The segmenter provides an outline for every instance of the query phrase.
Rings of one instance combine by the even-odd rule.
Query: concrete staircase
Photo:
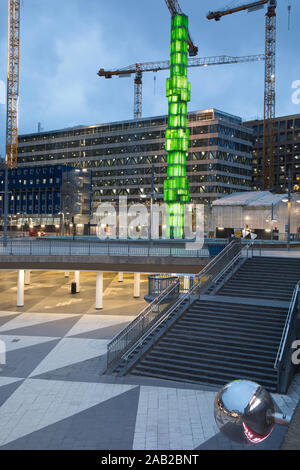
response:
[[[256,381],[271,391],[277,391],[277,373],[273,368],[286,316],[286,309],[271,307],[220,302],[213,301],[213,296],[211,301],[198,300],[189,309],[133,368],[130,374],[195,383],[200,383],[219,386],[238,378],[246,378]]]
[[[300,259],[291,258],[253,257],[245,262],[242,266],[232,277],[217,293],[223,296],[240,297],[255,298],[290,301],[294,288],[300,277]]]
[[[161,333],[152,339],[150,346],[139,354],[135,352],[137,360],[133,361],[127,373],[135,375],[217,386],[221,386],[234,379],[245,378],[256,381],[273,393],[278,391],[278,372],[274,369],[274,365],[294,287],[300,278],[300,259],[272,257],[253,257],[241,263],[230,278],[208,290],[205,295],[201,295],[181,316]]]

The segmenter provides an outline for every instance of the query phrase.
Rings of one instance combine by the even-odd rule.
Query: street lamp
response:
[[[65,225],[64,216],[64,212],[59,212],[58,215],[60,215],[60,228],[61,236],[64,236],[64,223]]]

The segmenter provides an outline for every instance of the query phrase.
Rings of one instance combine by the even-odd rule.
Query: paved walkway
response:
[[[96,272],[81,272],[80,279],[80,293],[73,295],[71,293],[71,284],[74,280],[74,272],[70,271],[68,278],[65,278],[64,271],[31,271],[30,280],[30,285],[25,286],[25,304],[23,308],[16,308],[17,294],[17,271],[1,271],[0,284],[0,311],[40,313],[69,314],[99,314],[95,308],[96,286]],[[123,273],[123,282],[118,282],[118,274],[107,272],[104,275],[103,309],[100,314],[116,315],[137,315],[145,306],[144,296],[147,292],[148,288],[148,276],[141,274],[141,285],[140,298],[137,299],[133,298],[133,274],[129,273]]]
[[[286,434],[281,447],[281,450],[300,450],[300,400],[295,411],[292,417],[291,424],[290,422],[289,428]]]
[[[6,347],[6,364],[0,365],[0,449],[136,449],[190,450],[195,449],[241,449],[242,447],[232,443],[220,434],[214,421],[213,408],[217,389],[188,384],[133,377],[120,378],[101,375],[105,367],[105,354],[107,342],[130,321],[132,317],[117,315],[34,313],[11,313],[0,313],[0,339]],[[291,414],[298,402],[300,395],[300,375],[295,378],[288,395],[273,395],[278,409]],[[277,425],[270,438],[254,448],[279,449],[287,429]]]

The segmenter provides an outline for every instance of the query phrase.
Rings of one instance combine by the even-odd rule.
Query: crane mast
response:
[[[275,71],[276,49],[276,12],[277,0],[261,0],[254,2],[245,4],[238,7],[225,10],[207,13],[207,19],[214,19],[218,22],[223,16],[245,10],[251,11],[262,7],[266,4],[268,4],[266,15],[265,38],[265,72],[264,95],[264,128],[263,143],[262,166],[262,190],[274,189],[274,130],[275,108],[276,91],[275,90]]]
[[[14,168],[17,166],[18,129],[18,114],[19,92],[19,56],[20,34],[20,0],[8,0],[8,56],[7,79],[7,107],[6,130],[6,145],[5,158],[8,168]]]
[[[276,1],[274,6],[269,6],[266,15],[266,27],[265,50],[266,59],[265,64],[265,76],[264,99],[264,127],[263,144],[262,167],[262,190],[273,189],[275,184],[274,177],[274,131],[275,109],[276,98],[275,81],[275,68],[276,46]]]

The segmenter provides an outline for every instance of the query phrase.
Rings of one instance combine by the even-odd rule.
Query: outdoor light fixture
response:
[[[190,84],[187,80],[188,25],[188,19],[186,15],[180,14],[172,16],[171,27],[170,75],[167,81],[167,86],[166,95],[168,99],[168,127],[165,133],[165,148],[167,152],[167,177],[164,181],[164,200],[168,205],[169,212],[167,228],[167,235],[171,238],[184,238],[184,203],[189,201],[189,184],[186,174],[186,157],[189,146],[189,130],[187,127],[187,104],[190,99]]]
[[[288,198],[284,198],[283,200],[282,198],[282,202],[288,202]]]

